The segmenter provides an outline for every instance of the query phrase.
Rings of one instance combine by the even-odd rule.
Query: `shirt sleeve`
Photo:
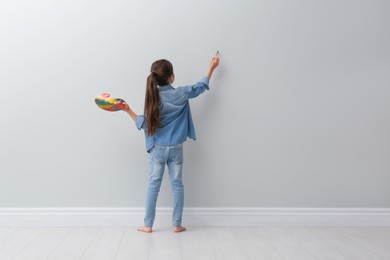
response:
[[[203,77],[200,81],[193,85],[183,86],[185,87],[180,87],[183,94],[187,96],[188,99],[194,98],[198,96],[203,93],[206,89],[209,90],[209,78],[207,77]]]
[[[136,126],[139,130],[144,129],[145,129],[145,127],[144,116],[142,115],[137,115],[135,122]]]

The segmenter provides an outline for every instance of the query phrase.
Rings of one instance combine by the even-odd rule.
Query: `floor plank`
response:
[[[180,233],[174,233],[171,228],[161,228],[159,229],[154,229],[153,233],[150,236],[150,243],[149,260],[181,260],[182,258],[180,235]]]
[[[272,246],[257,232],[256,228],[252,227],[232,227],[230,229],[234,236],[240,248],[242,248],[251,259],[262,260],[278,260],[283,259]]]
[[[15,228],[13,233],[8,236],[0,242],[0,259],[5,260],[11,259],[25,247],[29,243],[36,238],[43,232],[44,228],[29,228],[23,227],[25,228]]]
[[[351,239],[360,245],[364,248],[366,248],[375,255],[382,259],[390,259],[390,229],[388,228],[341,228],[342,232]]]
[[[215,258],[214,254],[212,250],[204,229],[200,227],[196,227],[194,228],[188,228],[188,230],[180,234],[181,246],[183,259],[190,260],[214,260]]]
[[[124,234],[125,228],[121,227],[100,227],[96,234],[94,236],[91,242],[84,253],[81,259],[84,260],[114,260],[122,238]]]
[[[231,230],[228,227],[224,228],[208,228],[204,230],[208,239],[211,247],[214,253],[215,259],[220,260],[250,260],[250,258],[246,252],[238,245],[236,240]]]
[[[72,229],[67,227],[47,227],[34,239],[23,248],[14,258],[16,260],[41,260],[47,258],[50,253],[54,250],[66,235]]]
[[[77,227],[73,228],[49,256],[46,260],[76,260],[80,259],[90,243],[95,234],[97,233],[98,229],[97,227]]]
[[[365,260],[370,259],[371,260],[382,259],[376,255],[369,249],[365,245],[353,240],[344,233],[341,228],[335,227],[318,227],[316,228],[309,228],[314,232],[322,238],[323,238],[326,244],[331,247],[345,257],[344,259]]]
[[[287,259],[312,260],[316,258],[298,242],[289,236],[287,232],[283,228],[279,227],[258,227],[257,230],[264,239],[270,243],[270,244],[277,252],[283,259]]]
[[[3,240],[17,229],[16,227],[0,227],[0,243]]]
[[[125,232],[120,244],[118,251],[116,255],[115,260],[126,260],[133,259],[142,260],[146,260],[149,258],[149,254],[151,235],[146,233],[136,231],[136,227],[132,227],[130,228],[126,228]]]
[[[322,238],[317,234],[307,228],[283,228],[290,236],[300,244],[312,255],[317,259],[361,259],[361,256],[355,254],[350,252],[348,248],[347,249],[340,247],[336,247],[329,245],[326,240]]]

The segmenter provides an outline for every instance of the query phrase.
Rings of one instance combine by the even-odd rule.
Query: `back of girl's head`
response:
[[[168,60],[162,59],[154,62],[151,67],[151,72],[147,79],[145,99],[144,110],[144,115],[146,119],[147,125],[147,129],[148,135],[152,135],[156,132],[160,119],[160,98],[158,89],[157,85],[161,86],[170,84],[169,79],[173,73],[173,66]]]
[[[173,67],[171,63],[167,60],[163,59],[161,59],[154,62],[151,67],[151,73],[154,78],[155,78],[156,82],[159,86],[167,85],[170,83],[169,80],[170,77],[173,73]]]

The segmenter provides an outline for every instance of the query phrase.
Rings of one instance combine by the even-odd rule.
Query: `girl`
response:
[[[167,60],[162,59],[154,62],[151,67],[151,72],[147,79],[144,109],[144,115],[136,115],[126,103],[123,110],[128,113],[135,122],[136,126],[139,130],[144,129],[147,151],[150,155],[149,164],[149,173],[147,194],[145,212],[144,225],[136,230],[144,232],[151,233],[155,217],[157,199],[160,188],[165,166],[167,163],[169,171],[169,175],[173,197],[173,210],[172,223],[174,227],[173,232],[181,232],[187,229],[181,225],[182,217],[184,194],[184,189],[182,179],[183,153],[183,143],[187,138],[196,139],[195,131],[188,100],[196,97],[209,88],[208,84],[214,70],[218,66],[219,62],[218,52],[212,57],[210,66],[205,76],[199,82],[194,85],[179,87],[175,89],[171,85],[174,80],[174,76],[172,64]]]

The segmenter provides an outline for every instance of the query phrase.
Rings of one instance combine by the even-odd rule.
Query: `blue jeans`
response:
[[[166,163],[168,165],[170,182],[173,196],[173,209],[172,222],[173,226],[180,226],[182,221],[182,216],[184,200],[184,188],[182,180],[183,152],[183,143],[171,146],[165,146],[155,145],[150,152],[149,167],[149,180],[145,211],[144,225],[147,227],[152,227],[155,219],[156,207],[157,199],[161,184]]]

